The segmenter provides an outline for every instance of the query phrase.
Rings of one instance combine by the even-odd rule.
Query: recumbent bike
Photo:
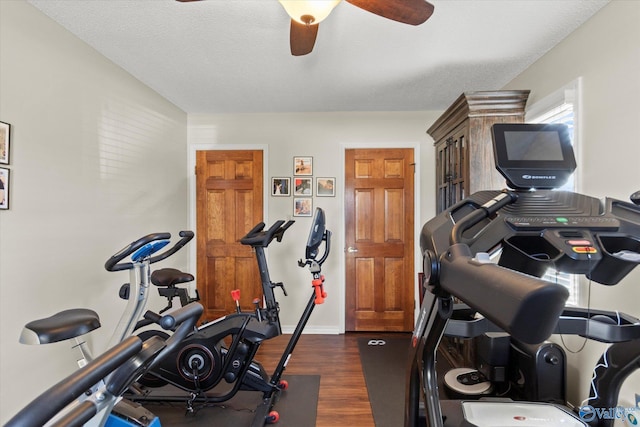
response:
[[[640,263],[640,191],[631,196],[632,203],[610,198],[603,200],[572,192],[553,190],[563,184],[576,166],[566,126],[558,125],[528,124],[497,124],[492,127],[494,155],[497,169],[506,179],[510,190],[477,192],[440,213],[423,226],[420,241],[423,256],[424,296],[411,343],[405,395],[405,427],[478,426],[515,425],[523,426],[554,425],[577,426],[612,426],[614,421],[597,417],[592,408],[615,408],[621,384],[629,374],[640,367],[640,321],[632,316],[600,310],[565,308],[568,292],[563,286],[540,279],[548,267],[571,274],[584,274],[589,280],[605,285],[615,285]],[[520,343],[535,345],[544,341],[553,333],[574,334],[604,342],[614,343],[609,350],[611,374],[606,373],[595,383],[600,393],[592,392],[589,406],[580,409],[580,416],[560,405],[548,403],[484,399],[468,401],[458,400],[440,400],[436,370],[436,350],[444,334],[465,337],[477,336],[486,331],[503,331]],[[456,308],[453,296],[482,316],[471,320],[451,320]],[[497,265],[489,257],[496,253],[500,255]]]

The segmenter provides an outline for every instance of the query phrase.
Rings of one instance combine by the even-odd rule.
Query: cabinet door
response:
[[[440,212],[464,198],[466,194],[466,186],[468,178],[467,141],[467,127],[463,125],[458,127],[442,140],[436,147],[437,212]]]

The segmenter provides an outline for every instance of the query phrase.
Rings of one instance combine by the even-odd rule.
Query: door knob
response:
[[[353,247],[348,247],[347,250],[347,252],[351,253],[355,253],[358,252],[358,249]]]

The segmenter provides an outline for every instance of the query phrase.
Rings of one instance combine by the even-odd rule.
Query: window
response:
[[[579,115],[581,80],[577,79],[527,108],[525,121],[529,123],[561,123],[567,125],[570,132],[577,164],[579,165]],[[569,290],[570,294],[567,305],[578,305],[579,297],[578,279],[575,275],[559,272],[551,268],[544,274],[543,279],[565,286]],[[565,185],[557,190],[576,191],[579,182],[578,178],[579,168],[565,184]]]

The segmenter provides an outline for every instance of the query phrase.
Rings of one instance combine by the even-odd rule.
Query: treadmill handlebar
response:
[[[443,290],[457,297],[518,340],[530,344],[536,344],[544,341],[554,332],[559,318],[562,313],[569,294],[566,288],[489,262],[483,262],[473,258],[469,248],[465,243],[453,244],[440,258],[439,284]]]
[[[450,244],[463,243],[471,245],[476,240],[475,237],[471,238],[463,238],[463,233],[484,219],[493,216],[496,212],[504,207],[517,201],[518,197],[517,193],[507,190],[505,190],[487,202],[478,209],[467,215],[457,222],[456,222],[451,231],[450,240]]]

